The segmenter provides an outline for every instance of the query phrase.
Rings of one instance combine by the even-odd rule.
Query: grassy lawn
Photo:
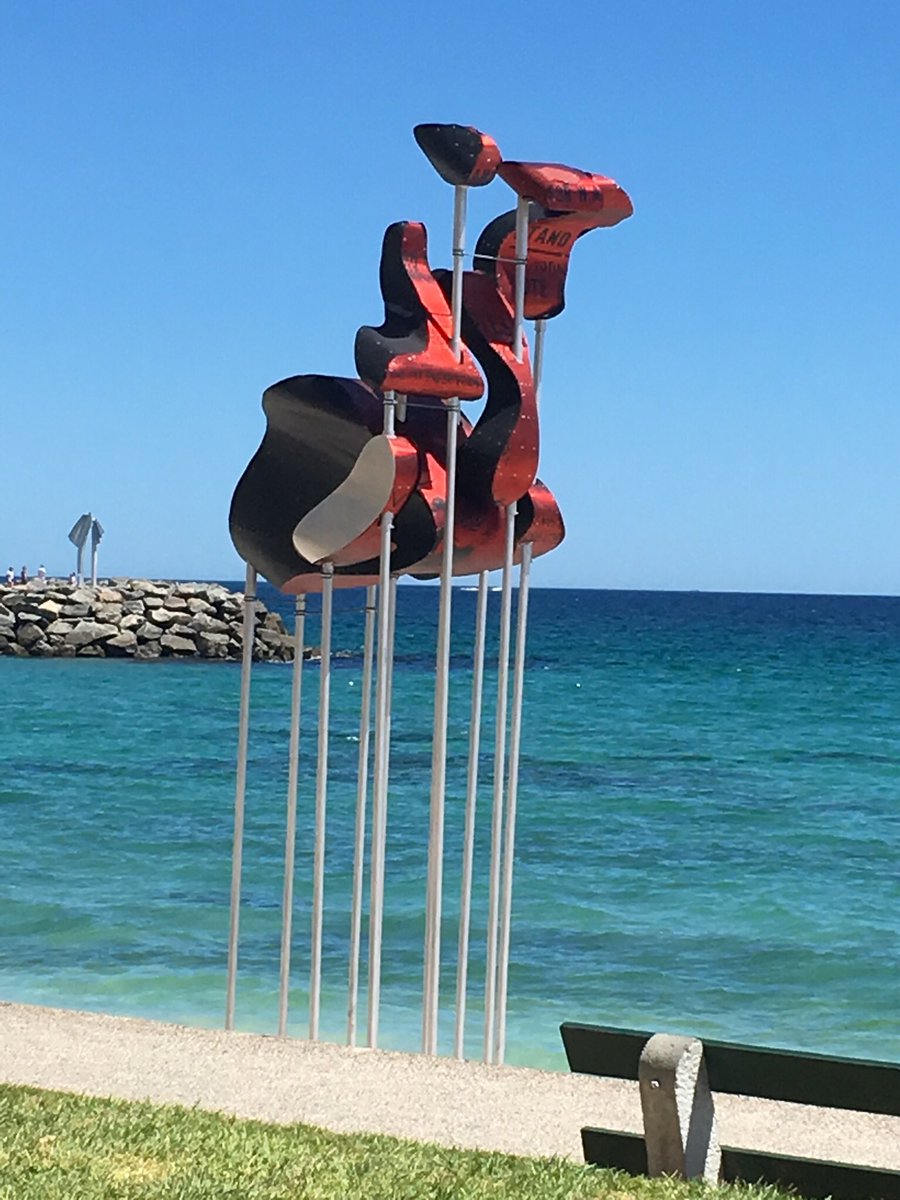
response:
[[[521,1159],[493,1153],[457,1151],[372,1135],[340,1135],[304,1126],[276,1126],[177,1107],[88,1098],[0,1084],[0,1200],[308,1200],[333,1200],[337,1198],[503,1200],[674,1200],[715,1196],[721,1200],[772,1200],[780,1194],[770,1188],[724,1188],[714,1193],[700,1185],[664,1180],[642,1180],[552,1159]]]

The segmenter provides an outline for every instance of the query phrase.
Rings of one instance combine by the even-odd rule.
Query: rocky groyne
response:
[[[116,579],[99,586],[77,586],[51,580],[16,586],[0,585],[0,655],[22,657],[118,657],[138,659],[185,658],[236,660],[242,656],[243,596],[215,583],[177,583],[139,579]],[[254,659],[260,661],[290,661],[294,655],[292,641],[279,614],[270,612],[257,600]]]

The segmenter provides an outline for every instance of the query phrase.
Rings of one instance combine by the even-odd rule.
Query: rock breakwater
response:
[[[142,659],[169,657],[238,660],[242,652],[243,596],[215,583],[177,583],[140,579],[115,579],[101,586],[77,586],[50,580],[29,585],[0,586],[0,655],[22,657],[118,657]],[[257,600],[253,659],[260,661],[291,661],[294,646],[280,615],[269,611]]]

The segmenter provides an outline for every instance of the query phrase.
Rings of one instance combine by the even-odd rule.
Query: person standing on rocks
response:
[[[42,584],[46,582],[46,571],[45,567],[42,563],[38,569],[37,578],[38,582],[42,583]]]
[[[8,586],[13,586],[15,583],[15,572],[13,567],[9,565],[6,575],[6,582]]]
[[[26,565],[23,565],[21,569],[19,580],[20,584],[27,585],[29,578],[27,567]]]

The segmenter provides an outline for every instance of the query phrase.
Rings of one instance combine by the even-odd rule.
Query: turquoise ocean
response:
[[[531,594],[513,915],[508,1060],[564,1069],[557,1027],[561,1020],[580,1020],[900,1061],[900,598],[535,589]],[[1,659],[0,675],[0,998],[218,1027],[223,1022],[240,667],[216,662]],[[406,585],[399,589],[389,812],[381,1045],[418,1049],[437,589]],[[237,1017],[241,1029],[273,1033],[276,1027],[291,668],[267,664],[254,667]],[[363,626],[362,591],[337,593],[334,637],[322,1033],[337,1042],[345,1039],[348,935]],[[441,1051],[450,1053],[475,592],[458,587],[454,601]],[[306,1034],[318,666],[305,664],[290,1033]],[[492,593],[479,804],[467,1051],[480,1057],[498,597]],[[292,621],[293,602],[262,586],[261,597]],[[306,643],[318,643],[318,600],[311,597]]]

